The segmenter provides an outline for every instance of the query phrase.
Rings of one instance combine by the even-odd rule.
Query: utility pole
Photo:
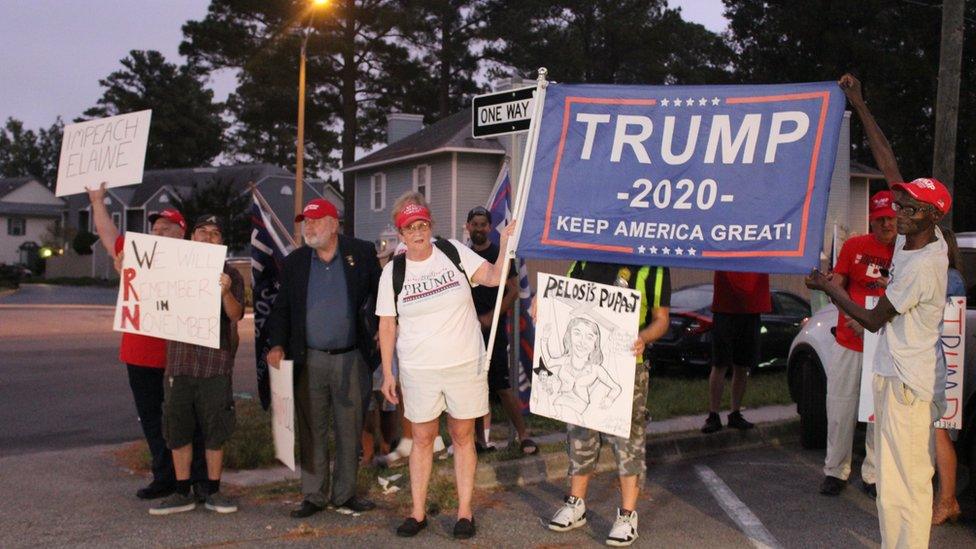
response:
[[[943,0],[942,11],[940,55],[938,78],[932,175],[943,182],[952,194],[954,190],[954,173],[956,157],[957,125],[959,106],[959,95],[964,26],[965,0]],[[952,210],[945,217],[945,223],[951,227],[952,223]]]

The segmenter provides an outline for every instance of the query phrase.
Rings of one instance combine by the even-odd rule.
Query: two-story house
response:
[[[45,239],[51,237],[61,222],[65,202],[56,196],[35,177],[0,178],[0,264],[28,264],[32,254],[36,254]]]

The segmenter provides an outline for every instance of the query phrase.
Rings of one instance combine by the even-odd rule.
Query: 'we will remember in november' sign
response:
[[[56,196],[63,196],[85,192],[85,187],[94,188],[105,182],[110,187],[129,185],[142,182],[151,116],[151,109],[137,112],[67,125],[64,129],[57,176]]]
[[[128,232],[125,236],[123,263],[113,329],[117,331],[139,334],[215,348],[220,348],[220,322],[221,308],[219,279],[222,272],[227,250],[226,246]]]
[[[518,248],[519,256],[741,271],[804,273],[819,264],[829,189],[844,108],[844,95],[835,82],[761,86],[644,86],[549,84],[546,92]]]

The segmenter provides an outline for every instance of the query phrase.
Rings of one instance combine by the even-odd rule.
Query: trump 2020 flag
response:
[[[531,371],[533,360],[533,347],[535,339],[535,331],[530,312],[533,295],[529,281],[528,270],[523,259],[519,258],[515,263],[518,270],[519,300],[519,313],[517,321],[517,332],[513,332],[519,349],[518,392],[523,411],[527,413],[531,387]],[[490,211],[493,227],[488,236],[494,244],[498,245],[500,241],[500,234],[512,219],[512,207],[511,200],[512,192],[508,162],[503,165],[489,198],[486,207]]]
[[[550,84],[546,90],[527,198],[518,247],[518,256],[740,271],[803,273],[818,265],[822,247],[828,194],[845,102],[841,89],[833,82],[759,86],[639,86]]]
[[[253,187],[251,215],[252,226],[251,241],[252,293],[254,312],[255,348],[256,367],[259,397],[263,408],[267,410],[271,402],[270,381],[266,356],[269,349],[268,335],[265,326],[279,288],[278,278],[283,260],[295,247],[290,235],[257,189]]]

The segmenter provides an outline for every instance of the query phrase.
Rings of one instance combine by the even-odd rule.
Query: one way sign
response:
[[[476,138],[483,138],[506,134],[524,132],[528,130],[532,112],[533,96],[536,88],[534,86],[482,95],[473,98],[472,119],[472,136]]]

